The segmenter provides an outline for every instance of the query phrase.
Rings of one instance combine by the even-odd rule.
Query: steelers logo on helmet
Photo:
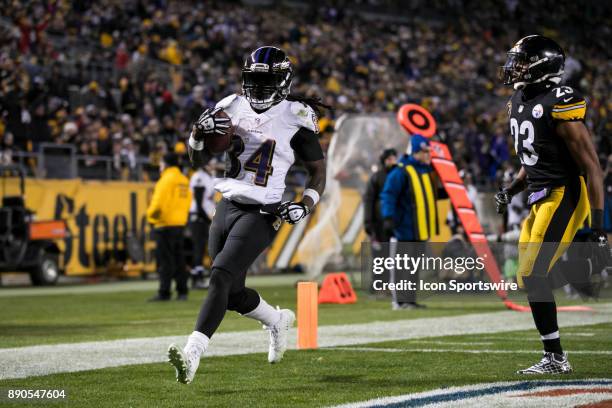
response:
[[[432,137],[436,131],[436,123],[431,113],[421,106],[414,104],[405,104],[399,109],[397,117],[398,121],[403,128],[410,134],[420,134],[426,137]]]

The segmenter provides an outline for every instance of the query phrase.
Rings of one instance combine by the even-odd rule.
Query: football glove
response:
[[[606,232],[598,229],[593,229],[588,241],[592,243],[591,254],[591,261],[593,265],[593,273],[600,274],[606,267],[610,266],[612,258],[611,250],[608,241]]]
[[[281,203],[277,210],[277,211],[282,220],[290,224],[297,224],[302,220],[310,213],[310,209],[306,205],[301,202],[295,202],[288,201]]]
[[[231,120],[227,117],[216,117],[215,115],[223,109],[219,108],[215,108],[213,109],[209,108],[204,111],[196,122],[195,125],[197,132],[194,132],[194,138],[198,141],[203,140],[204,135],[209,135],[213,134],[226,135],[231,126]]]
[[[503,189],[495,195],[496,212],[499,214],[504,214],[507,210],[507,208],[512,199],[512,195],[509,193],[507,189]]]

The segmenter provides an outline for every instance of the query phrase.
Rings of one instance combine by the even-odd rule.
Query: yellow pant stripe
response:
[[[580,176],[580,199],[569,221],[562,238],[559,246],[548,266],[548,273],[556,262],[567,249],[573,240],[576,233],[583,226],[585,219],[590,214],[590,207],[585,180]]]
[[[428,237],[427,223],[425,209],[425,200],[423,191],[421,183],[418,175],[416,171],[412,166],[409,165],[405,167],[408,174],[410,178],[415,198],[416,214],[417,224],[418,230],[419,240],[426,240]]]
[[[431,179],[429,175],[425,173],[421,174],[421,178],[424,188],[427,200],[429,219],[427,221],[429,225],[429,237],[436,235],[436,209],[435,198],[432,185]]]

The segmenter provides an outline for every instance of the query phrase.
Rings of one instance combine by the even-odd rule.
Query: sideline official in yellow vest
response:
[[[178,164],[178,156],[172,153],[168,153],[163,158],[160,164],[160,178],[155,187],[152,199],[147,212],[147,219],[155,228],[154,232],[156,241],[156,260],[160,283],[158,294],[149,301],[163,301],[170,300],[172,278],[176,281],[177,300],[187,300],[188,292],[187,282],[188,276],[185,263],[183,248],[184,229],[187,222],[192,197],[190,191],[188,178],[182,174]]]
[[[431,156],[429,140],[421,135],[415,135],[411,137],[407,154],[401,157],[396,168],[389,173],[380,196],[381,211],[386,235],[391,237],[390,247],[393,252],[397,242],[413,242],[417,243],[428,241],[430,237],[437,234],[438,225],[436,203],[436,187],[433,168],[431,164]],[[425,306],[416,303],[416,291],[405,290],[393,292],[393,309],[411,309]],[[418,270],[415,274],[397,272],[391,274],[391,281],[409,280],[418,283]],[[415,245],[415,249],[423,247]],[[412,254],[418,256],[421,254]]]

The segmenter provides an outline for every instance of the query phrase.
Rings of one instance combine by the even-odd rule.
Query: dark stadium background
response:
[[[321,119],[323,145],[327,146],[334,121],[341,113],[394,111],[405,102],[418,102],[433,112],[439,124],[439,135],[450,144],[459,167],[469,172],[479,188],[496,189],[514,161],[512,144],[505,126],[505,101],[510,92],[496,82],[496,71],[512,42],[526,34],[541,33],[553,37],[569,52],[565,79],[589,97],[588,124],[603,162],[610,153],[609,93],[612,83],[610,64],[610,6],[604,1],[423,1],[203,1],[1,1],[0,37],[0,163],[21,163],[36,177],[139,180],[156,179],[158,158],[169,150],[184,152],[184,139],[191,124],[201,111],[229,93],[239,91],[240,65],[247,51],[266,43],[284,47],[292,57],[298,72],[292,91],[320,97],[335,108]],[[288,183],[298,185],[304,177],[298,166],[292,173]]]

